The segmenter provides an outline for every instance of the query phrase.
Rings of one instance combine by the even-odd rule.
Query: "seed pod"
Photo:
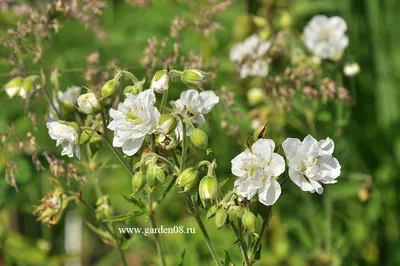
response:
[[[215,219],[215,221],[217,229],[219,229],[223,226],[224,226],[227,220],[227,215],[226,211],[222,208],[216,212]]]
[[[188,191],[190,189],[196,184],[198,176],[198,171],[195,169],[191,167],[186,169],[177,177],[176,184],[184,189],[184,192]]]
[[[253,233],[255,233],[256,229],[256,217],[251,211],[247,210],[246,210],[242,218],[242,222],[245,228],[252,232]]]
[[[203,149],[207,149],[208,147],[208,137],[206,133],[200,129],[196,128],[193,128],[190,133],[190,137],[191,143],[195,146]]]
[[[200,180],[199,187],[199,195],[202,202],[205,207],[205,201],[208,200],[213,201],[216,199],[218,191],[218,183],[215,177],[213,176],[208,175],[204,177]]]
[[[132,189],[133,193],[136,193],[140,191],[144,186],[146,182],[145,178],[142,172],[143,171],[139,171],[135,173],[132,179]]]

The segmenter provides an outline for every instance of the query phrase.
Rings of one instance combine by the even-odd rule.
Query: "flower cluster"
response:
[[[244,41],[245,42],[235,44],[232,48],[230,52],[230,60],[236,64],[237,64],[239,70],[240,76],[243,79],[249,76],[259,76],[263,77],[267,76],[268,72],[268,63],[264,57],[271,45],[271,43],[267,41],[263,41],[257,34],[253,34]]]

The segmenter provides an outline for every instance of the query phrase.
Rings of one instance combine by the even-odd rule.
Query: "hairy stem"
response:
[[[272,206],[267,206],[265,209],[265,215],[261,229],[259,236],[257,239],[250,252],[249,257],[253,257],[255,253],[258,249],[261,242],[262,237],[265,231],[268,226],[272,211]]]
[[[216,264],[216,265],[221,266],[223,265],[217,253],[215,248],[211,242],[207,231],[198,212],[193,204],[189,194],[185,193],[185,199],[188,206],[192,214],[195,218],[206,242],[206,244]]]
[[[166,266],[165,255],[164,257],[164,252],[160,238],[158,232],[156,231],[154,235],[155,239],[157,252],[159,256],[160,260],[160,265],[162,266]],[[153,192],[149,192],[148,197],[148,208],[149,216],[152,228],[157,228],[155,214],[153,210]]]
[[[97,219],[96,214],[95,212],[87,202],[81,198],[79,198],[80,202],[85,206],[91,215],[95,218],[99,225],[111,235],[115,240],[117,244],[117,248],[118,248],[120,254],[121,260],[124,266],[128,266],[124,253],[120,244],[120,242],[114,233],[102,222]]]
[[[234,223],[232,221],[231,226],[237,238],[238,243],[241,250],[242,255],[245,265],[245,266],[249,266],[252,264],[250,264],[247,252],[247,247],[243,239],[242,233],[241,232],[241,228],[240,221],[238,221],[238,230],[236,227]]]

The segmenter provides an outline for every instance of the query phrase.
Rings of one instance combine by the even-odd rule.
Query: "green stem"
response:
[[[159,255],[161,266],[166,266],[166,263],[163,249],[161,241],[159,235],[156,230],[154,235],[155,239],[157,252]],[[153,210],[153,192],[149,192],[148,197],[148,208],[149,216],[152,228],[157,228],[156,223],[155,214]]]
[[[265,215],[261,229],[259,236],[251,249],[249,256],[249,257],[253,257],[253,256],[258,249],[259,246],[261,242],[262,237],[265,231],[268,226],[272,211],[272,206],[267,206],[265,209]]]
[[[99,225],[111,235],[115,240],[117,244],[117,247],[119,251],[122,262],[124,266],[128,266],[125,256],[119,241],[113,232],[106,226],[100,221],[97,219],[96,214],[95,212],[87,202],[81,198],[79,198],[80,202],[86,207],[91,215],[95,218]]]
[[[61,119],[61,116],[59,111],[55,106],[50,96],[45,88],[42,89],[42,90],[46,99],[51,106],[55,112],[58,118]]]
[[[121,71],[121,72],[135,83],[138,83],[139,81],[135,75],[127,71]]]
[[[239,229],[238,230],[233,222],[231,222],[231,224],[232,228],[237,238],[239,246],[241,250],[242,255],[245,265],[246,266],[250,266],[249,258],[248,257],[246,244],[244,243],[241,231],[241,227],[240,220],[238,220],[238,225]]]
[[[189,194],[185,193],[185,199],[188,206],[192,214],[195,218],[206,242],[206,244],[217,266],[223,266],[219,257],[210,239],[206,229],[199,214],[194,206],[190,197]]]
[[[158,202],[162,202],[162,201],[167,195],[172,188],[175,184],[176,180],[177,177],[174,175],[169,184],[168,185],[168,186],[164,191],[162,196],[161,197],[158,201]]]
[[[149,153],[142,157],[141,162],[141,163],[145,162],[145,161],[148,157],[153,156],[157,157],[157,160],[159,160],[163,162],[172,170],[174,174],[178,174],[179,171],[176,166],[173,165],[169,160],[164,157],[157,154],[153,152],[151,153]]]
[[[129,173],[132,177],[135,173],[129,164],[117,150],[113,146],[110,140],[105,136],[104,136],[103,140],[104,139],[106,143],[112,151],[113,153],[118,159]]]
[[[185,165],[187,156],[187,142],[186,129],[186,125],[182,117],[179,118],[181,118],[182,126],[183,137],[182,142],[182,160],[180,168],[180,171],[183,171],[185,169]]]
[[[331,225],[332,217],[332,210],[331,193],[331,189],[329,188],[325,188],[324,195],[324,199],[325,219],[325,249],[328,254],[330,254],[331,250],[331,246],[332,238],[331,229],[332,223]]]
[[[165,110],[165,107],[167,103],[168,95],[168,90],[167,90],[163,93],[160,107],[160,112],[163,114]]]

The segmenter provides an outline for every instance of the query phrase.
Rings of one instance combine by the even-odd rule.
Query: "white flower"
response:
[[[73,157],[74,153],[79,160],[80,158],[79,135],[78,131],[73,126],[63,123],[56,121],[51,121],[46,123],[50,137],[54,140],[56,140],[56,146],[62,145],[62,150],[61,155],[66,155],[69,157]]]
[[[322,15],[314,16],[304,29],[304,41],[307,48],[315,54],[325,59],[329,58],[334,59],[340,58],[343,53],[343,50],[347,47],[349,43],[349,39],[345,33],[347,29],[347,25],[345,21],[340,17],[336,16],[329,18]]]
[[[355,62],[351,62],[353,63],[346,63],[343,70],[345,75],[349,77],[352,77],[357,75],[360,71],[360,66]]]
[[[184,117],[189,119],[192,124],[196,124],[201,125],[205,123],[205,119],[203,115],[209,113],[213,108],[219,101],[219,97],[215,95],[214,91],[201,91],[200,94],[197,90],[191,89],[182,92],[179,99],[175,101],[171,101],[171,105],[175,106],[175,112],[183,115]]]
[[[74,104],[75,106],[78,97],[80,94],[81,88],[76,86],[73,86],[68,88],[67,89],[64,93],[63,91],[58,91],[57,96],[57,98],[53,98],[53,104],[57,110],[60,110],[60,102],[65,108],[72,109]],[[57,115],[52,106],[50,106],[49,113],[50,118],[53,119],[57,117]]]
[[[152,80],[151,83],[150,89],[151,89],[158,93],[163,93],[168,90],[168,89],[170,85],[170,77],[167,72],[166,70],[159,70],[161,71],[157,71]]]
[[[196,124],[201,125],[205,123],[204,115],[210,112],[213,108],[219,101],[219,97],[215,95],[214,91],[201,91],[200,94],[197,90],[191,89],[182,92],[179,99],[175,101],[171,101],[171,105],[175,107],[175,113],[183,115],[184,119],[188,122],[186,128],[186,134],[189,135],[191,127]],[[178,124],[175,133],[180,141],[183,136],[183,129],[182,122],[178,120]]]
[[[253,34],[243,42],[237,44],[233,46],[230,52],[230,60],[236,63],[239,67],[240,77],[243,79],[249,76],[260,76],[265,77],[268,73],[268,63],[262,58],[266,53],[270,47],[271,43],[262,40],[257,34]]]
[[[304,191],[308,191],[312,193],[316,191],[319,195],[323,193],[323,189],[320,183],[327,184],[332,184],[337,182],[336,178],[339,177],[341,167],[337,159],[332,156],[334,148],[334,142],[329,138],[317,142],[312,136],[308,135],[302,142],[296,138],[289,138],[284,141],[282,145],[286,156],[288,160],[289,170],[289,176],[292,181]]]
[[[87,93],[80,95],[77,99],[78,106],[79,106],[81,111],[86,114],[90,114],[98,112],[101,108],[100,104],[95,94],[90,92],[88,93]]]
[[[108,126],[109,129],[114,131],[113,146],[116,147],[122,147],[123,152],[127,155],[130,156],[134,155],[140,148],[147,134],[152,134],[155,130],[158,122],[161,115],[154,105],[156,98],[153,90],[150,89],[135,95],[126,92],[126,100],[118,105],[118,110],[110,109],[110,116],[114,119]]]
[[[284,172],[285,168],[285,162],[282,156],[273,152],[276,143],[269,139],[260,139],[252,145],[251,150],[247,149],[232,160],[232,173],[239,178],[234,182],[235,189],[237,194],[250,200],[255,194],[258,194],[258,198],[261,203],[267,206],[273,205],[279,197],[281,193],[281,187],[276,178]]]

